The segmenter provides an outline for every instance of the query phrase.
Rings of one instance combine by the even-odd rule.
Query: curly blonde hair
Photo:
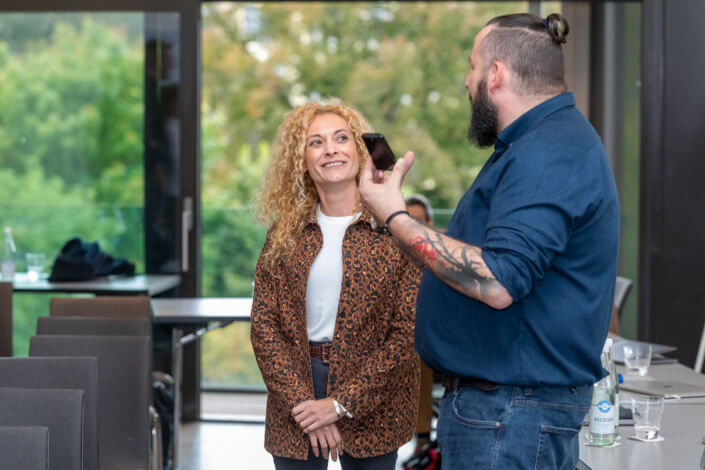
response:
[[[310,175],[305,169],[306,132],[316,116],[329,113],[338,115],[345,120],[354,137],[359,160],[358,180],[369,155],[362,139],[362,134],[371,130],[370,125],[358,110],[342,104],[338,99],[325,102],[309,102],[295,108],[286,115],[277,132],[270,163],[260,187],[260,192],[257,205],[257,218],[266,225],[271,226],[269,248],[262,255],[265,261],[272,262],[293,252],[307,222],[309,216],[319,203],[320,199]]]

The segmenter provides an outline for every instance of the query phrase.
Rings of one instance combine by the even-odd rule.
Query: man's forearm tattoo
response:
[[[429,230],[425,230],[422,236],[417,237],[411,241],[406,251],[413,257],[417,259],[430,268],[442,278],[451,283],[455,284],[463,290],[483,298],[487,294],[489,289],[498,285],[498,281],[494,278],[480,273],[479,269],[486,269],[484,264],[481,260],[481,254],[480,249],[472,246],[464,246],[451,249],[439,233]]]

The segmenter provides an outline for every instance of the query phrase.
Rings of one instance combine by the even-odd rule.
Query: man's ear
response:
[[[498,61],[494,61],[491,65],[489,69],[487,77],[487,81],[488,91],[492,92],[504,86],[507,79],[507,72],[508,72],[504,63]]]

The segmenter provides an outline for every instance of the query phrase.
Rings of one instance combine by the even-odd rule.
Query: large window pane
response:
[[[18,250],[18,271],[25,271],[24,254],[30,252],[46,253],[48,270],[53,259],[67,239],[77,236],[89,241],[98,241],[105,252],[134,262],[138,272],[145,272],[145,254],[155,250],[145,247],[145,207],[153,207],[166,197],[145,193],[145,168],[151,181],[159,170],[166,182],[157,192],[166,195],[169,182],[179,178],[174,154],[170,147],[165,87],[178,85],[178,74],[169,61],[170,47],[178,50],[178,13],[77,13],[0,13],[0,225],[12,227]],[[36,327],[36,317],[48,313],[47,296],[20,294],[15,296],[14,353],[18,355],[27,355],[27,340]],[[164,233],[175,231],[173,215],[160,228]],[[147,219],[148,229],[159,219],[156,215]],[[165,148],[158,158],[154,156],[156,147]],[[145,103],[150,94],[157,96],[152,103]],[[148,126],[163,126],[158,132]],[[154,214],[166,213],[161,207]]]
[[[203,293],[207,296],[249,296],[256,261],[266,230],[252,221],[251,206],[269,156],[270,145],[285,112],[307,100],[338,97],[361,110],[377,130],[386,134],[393,149],[400,155],[410,148],[417,153],[416,165],[405,181],[404,191],[424,193],[438,210],[440,227],[446,225],[449,214],[486,159],[488,152],[470,147],[465,140],[469,113],[468,93],[463,86],[473,38],[488,19],[498,14],[528,10],[527,2],[436,2],[392,3],[341,2],[249,3],[214,2],[203,5],[202,175],[203,233]],[[248,386],[263,387],[250,347],[248,326],[241,324],[203,338],[203,386],[207,388]]]

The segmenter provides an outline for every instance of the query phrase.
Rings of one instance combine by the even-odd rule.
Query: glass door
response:
[[[194,195],[197,171],[182,177],[185,169],[193,168],[198,157],[194,119],[190,124],[194,131],[186,130],[185,116],[195,116],[196,74],[194,65],[198,43],[183,47],[184,30],[195,31],[195,23],[185,27],[184,2],[104,2],[96,7],[93,2],[72,2],[71,8],[37,0],[21,2],[7,1],[0,8],[0,207],[0,225],[12,227],[17,248],[17,271],[26,271],[26,253],[44,253],[46,257],[45,276],[50,271],[52,261],[66,241],[77,236],[87,241],[97,241],[105,252],[135,263],[137,273],[183,273],[180,294],[193,295],[198,291],[195,253],[197,224],[189,223],[183,231],[182,222],[197,220],[198,199]],[[23,294],[14,296],[14,355],[28,355],[28,337],[36,330],[36,317],[48,314],[48,295]]]

